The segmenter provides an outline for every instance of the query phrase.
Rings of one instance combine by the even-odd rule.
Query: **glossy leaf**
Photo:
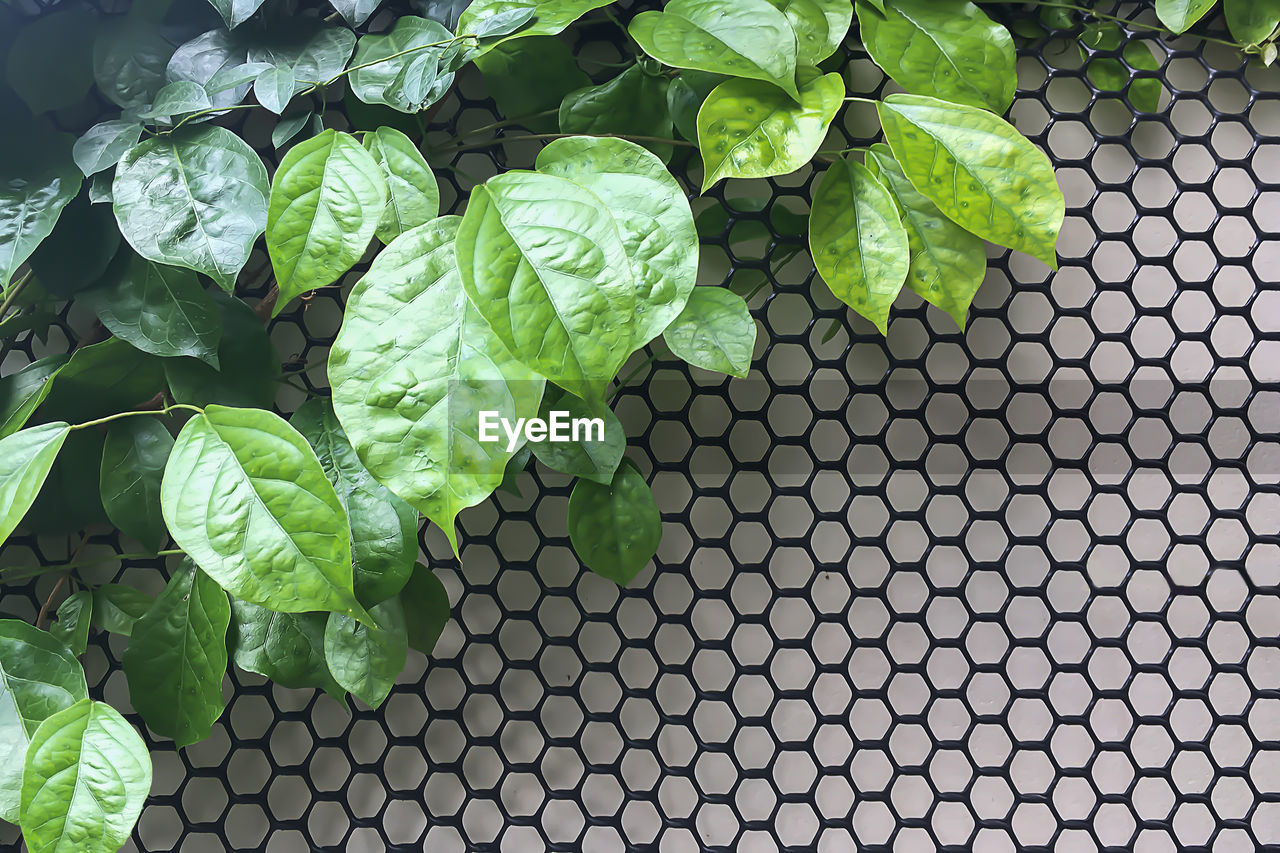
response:
[[[1179,34],[1184,32],[1197,22],[1216,5],[1217,0],[1156,0],[1156,12],[1158,17],[1172,32]]]
[[[325,26],[318,22],[292,23],[289,29],[271,32],[266,39],[256,39],[249,48],[247,56],[250,62],[288,71],[295,83],[294,93],[310,85],[327,83],[342,73],[351,57],[356,45],[356,37],[350,30],[340,26]]]
[[[555,36],[589,11],[609,5],[610,0],[473,0],[458,18],[457,32],[462,35],[484,31],[485,22],[503,14],[532,9],[535,14],[532,24],[505,38],[508,39],[535,36]]]
[[[891,78],[909,92],[1004,113],[1009,108],[1017,88],[1016,55],[1010,33],[968,0],[888,0],[882,13],[860,0],[858,10],[862,42],[873,59]]]
[[[568,94],[560,105],[559,124],[562,133],[581,134],[611,134],[671,138],[674,128],[667,106],[668,81],[664,76],[649,73],[637,62],[612,79],[598,86],[589,86]],[[672,154],[672,145],[648,142],[644,145],[664,161],[669,160]]]
[[[151,731],[173,739],[179,748],[206,739],[223,711],[222,684],[227,665],[226,635],[231,613],[227,595],[209,576],[185,560],[150,608],[133,626],[130,642],[123,656],[123,667],[128,683],[131,701]]]
[[[886,140],[911,183],[949,218],[979,237],[1027,253],[1057,268],[1056,242],[1065,214],[1065,202],[1048,157],[1006,122],[987,111],[914,95],[891,95],[877,105]]]
[[[273,147],[278,150],[282,148],[302,133],[304,129],[314,125],[319,117],[309,108],[299,109],[281,116],[280,120],[273,129],[271,137]],[[312,133],[302,137],[305,139],[318,134]],[[323,132],[322,123],[319,132]]]
[[[682,313],[664,331],[664,339],[672,353],[693,366],[742,378],[746,377],[750,371],[757,331],[756,325],[743,298],[727,289],[715,287],[695,287]]]
[[[121,584],[105,584],[93,590],[93,603],[92,624],[105,631],[129,637],[136,622],[154,605],[154,599],[149,595],[129,586]]]
[[[632,351],[635,287],[624,247],[610,213],[599,198],[575,182],[539,173],[506,172],[474,190],[457,236],[458,265],[467,295],[506,347],[525,364],[558,385],[585,398],[599,396]]]
[[[233,29],[248,20],[258,9],[265,0],[208,0],[222,18],[228,29]]]
[[[34,412],[46,399],[52,387],[52,383],[69,358],[64,355],[53,355],[34,361],[8,376],[0,377],[0,439],[15,433],[22,428]]]
[[[450,605],[448,593],[443,584],[435,574],[420,562],[415,567],[412,576],[400,596],[407,626],[407,638],[409,647],[427,655],[432,653],[450,617]]]
[[[77,195],[83,181],[72,155],[73,137],[65,134],[11,127],[0,134],[0,291],[6,290],[20,267],[53,230],[63,210]]]
[[[628,31],[646,54],[671,67],[694,69],[773,83],[795,99],[800,100],[795,81],[798,54],[796,35],[786,16],[767,0],[671,0],[662,11],[643,11],[632,20]]]
[[[984,242],[944,216],[936,205],[914,188],[887,146],[877,143],[866,155],[866,164],[892,197],[899,211],[909,244],[910,262],[906,283],[907,287],[951,316],[963,331],[970,305],[985,276],[987,259]]]
[[[454,35],[437,22],[412,16],[398,18],[391,32],[380,35],[366,35],[359,39],[348,80],[349,85],[358,98],[368,104],[382,104],[406,113],[417,112],[436,102],[447,92],[453,81],[453,73],[439,73],[436,63]],[[406,72],[413,72],[407,80]]]
[[[74,352],[71,359],[61,372],[46,401],[42,411],[45,415],[72,421],[85,421],[128,410],[150,399],[162,390],[164,381],[160,362],[116,337],[99,343],[81,347]]]
[[[165,81],[166,67],[175,50],[175,45],[166,38],[160,26],[137,15],[125,15],[110,18],[99,23],[93,49],[93,74],[99,90],[121,108],[138,107],[151,103]]]
[[[609,486],[586,480],[579,480],[571,493],[568,510],[568,529],[573,548],[583,563],[596,573],[623,586],[628,585],[656,554],[662,532],[661,517],[653,495],[643,476],[630,460],[624,460]]]
[[[69,5],[64,8],[56,8],[52,12],[31,18],[16,35],[7,55],[7,82],[35,114],[75,106],[87,95],[93,83],[92,53],[96,30],[99,24],[98,15],[90,6]]]
[[[416,146],[406,135],[391,127],[381,127],[364,137],[364,145],[373,156],[383,176],[388,191],[386,204],[376,230],[376,235],[385,245],[412,228],[425,224],[439,216],[439,190],[435,176]]]
[[[140,255],[155,262],[188,268],[209,275],[226,291],[231,292],[258,236],[266,229],[268,182],[265,168],[255,152],[243,140],[225,128],[205,125],[183,128],[170,136],[147,139],[130,151],[119,164],[113,187],[114,209],[123,235]]]
[[[77,657],[84,655],[87,649],[88,636],[91,623],[93,600],[91,592],[87,590],[82,590],[67,597],[58,607],[55,620],[49,627],[50,634],[60,641]]]
[[[697,143],[697,115],[706,99],[716,87],[727,79],[722,75],[690,70],[685,70],[670,83],[667,92],[668,109],[676,128],[684,139]]]
[[[41,723],[49,716],[87,698],[87,685],[81,665],[67,648],[49,634],[19,620],[0,619],[0,819],[12,823],[18,822],[23,761],[29,742]]]
[[[143,128],[139,122],[127,120],[111,120],[95,125],[76,141],[73,150],[73,156],[76,164],[86,176],[90,176],[116,165],[125,154],[139,142]]]
[[[197,275],[189,270],[154,263],[126,250],[112,264],[101,284],[81,295],[80,300],[98,315],[104,325],[118,337],[142,351],[161,357],[187,356],[197,358],[217,368],[218,364],[217,350],[222,331],[220,312],[212,297],[201,285]]]
[[[804,166],[814,157],[843,101],[845,89],[840,74],[822,75],[813,68],[800,73],[801,84],[798,103],[771,86],[754,80],[732,79],[718,86],[707,98],[698,115],[698,142],[705,165],[703,192],[725,177],[758,178],[788,174]]]
[[[809,242],[816,269],[835,296],[872,322],[882,333],[886,335],[890,308],[906,280],[910,261],[908,237],[892,196],[867,167],[855,161],[842,158],[827,169],[814,192]]]
[[[324,633],[328,617],[323,613],[279,613],[235,598],[231,599],[232,617],[227,642],[236,665],[246,671],[263,675],[281,687],[297,689],[304,688],[321,688],[341,702],[344,692],[331,675],[324,657]]]
[[[294,297],[334,282],[365,254],[387,204],[387,189],[377,161],[354,137],[330,129],[318,136],[294,146],[281,162],[272,181],[266,240],[280,294],[273,313],[278,314]]]
[[[162,548],[168,535],[161,512],[160,490],[164,469],[173,445],[173,437],[159,420],[147,418],[129,418],[110,424],[103,449],[100,480],[101,499],[107,516],[116,527],[154,552]]]
[[[214,105],[204,87],[194,82],[181,80],[168,83],[156,94],[154,104],[137,114],[142,118],[170,118],[212,109]]]
[[[361,26],[381,4],[384,0],[330,0],[330,3],[352,27]]]
[[[537,171],[571,180],[590,191],[604,203],[618,227],[636,288],[632,350],[637,350],[658,336],[681,311],[696,283],[699,259],[699,241],[685,191],[655,156],[634,143],[617,138],[585,138],[557,139],[545,147],[537,158]]]
[[[374,709],[381,706],[406,664],[408,648],[406,617],[400,598],[394,597],[374,607],[370,611],[378,626],[374,628],[339,613],[330,614],[324,633],[324,652],[329,669],[337,683]]]
[[[236,69],[248,62],[249,41],[243,36],[227,30],[220,26],[179,46],[170,57],[165,73],[167,81],[187,80],[205,87],[216,107],[221,108],[232,106],[243,101],[249,90],[252,77],[248,78],[231,87],[213,91],[217,87],[210,84],[230,69]]]
[[[213,301],[218,308],[222,332],[217,354],[218,369],[205,362],[191,357],[163,358],[163,371],[175,402],[201,406],[211,404],[251,408],[270,408],[276,397],[278,387],[276,377],[280,370],[281,361],[262,322],[251,308],[243,302],[220,292],[213,292]]]
[[[151,788],[152,770],[146,744],[118,712],[105,703],[84,699],[46,718],[37,729],[26,754],[21,791],[20,823],[29,853],[114,853],[126,843]]]
[[[291,423],[310,443],[347,513],[351,533],[355,594],[362,604],[371,606],[396,595],[409,579],[419,551],[417,538],[418,512],[374,479],[361,462],[337,419],[329,401],[313,397],[292,416]]]
[[[532,115],[559,108],[565,96],[574,91],[591,85],[591,79],[579,67],[570,47],[557,37],[532,37],[512,40],[493,48],[476,59],[475,64],[484,76],[486,87],[503,115],[516,116]],[[528,128],[537,131],[554,131],[558,126],[558,118],[550,116],[541,116],[528,120]]]
[[[506,442],[479,442],[479,411],[492,410],[511,420],[535,416],[545,383],[511,356],[465,296],[454,258],[454,239],[459,227],[458,217],[444,217],[403,234],[382,252],[351,293],[342,327],[329,355],[329,374],[337,415],[364,465],[374,477],[441,527],[457,549],[454,520],[461,510],[480,503],[500,484],[507,459]],[[418,448],[416,453],[404,454],[406,444]]]
[[[796,34],[799,65],[815,65],[835,53],[841,45],[852,24],[853,12],[851,0],[768,0],[771,4],[783,12]]]
[[[185,424],[174,446],[163,480],[161,498],[164,518],[177,545],[230,594],[283,613],[322,610],[342,612],[364,621],[369,617],[356,601],[352,585],[350,533],[343,507],[311,448],[297,431],[271,412],[211,406]]]
[[[54,422],[19,431],[0,440],[0,544],[4,543],[33,503],[69,433],[69,424]]]
[[[556,442],[548,440],[528,443],[532,452],[544,465],[556,471],[606,484],[611,482],[626,449],[626,436],[622,425],[612,410],[606,407],[593,407],[568,392],[551,393],[543,403],[539,416],[549,422],[554,411],[568,423],[581,419],[601,419],[605,424],[602,439],[588,430],[581,431],[579,440]]]
[[[1257,45],[1269,39],[1280,25],[1280,0],[1223,0],[1223,7],[1228,27],[1233,38],[1246,45]]]
[[[293,97],[297,82],[291,69],[287,67],[275,66],[262,71],[256,78],[254,84],[254,92],[259,104],[271,112],[280,115]]]

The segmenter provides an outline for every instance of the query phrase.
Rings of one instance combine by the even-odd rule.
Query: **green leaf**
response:
[[[265,0],[209,0],[210,4],[221,16],[228,29],[233,29],[246,21],[257,12]]]
[[[93,205],[87,190],[83,189],[63,212],[52,232],[31,255],[29,263],[41,285],[52,295],[68,299],[97,283],[108,269],[122,242],[117,224],[109,208]]]
[[[496,43],[517,38],[536,36],[555,36],[589,11],[609,5],[612,0],[473,0],[458,18],[457,32],[461,35],[483,33],[485,22],[503,14],[532,9],[536,16],[530,26],[526,27]]]
[[[49,716],[87,698],[87,685],[81,665],[67,648],[49,634],[19,620],[0,619],[0,819],[12,823],[18,822],[23,761],[29,742],[41,723]]]
[[[163,480],[161,498],[164,518],[177,545],[228,592],[253,603],[284,612],[323,610],[347,613],[365,622],[369,617],[356,600],[352,587],[350,534],[344,509],[309,444],[281,418],[267,411],[210,406],[185,424],[174,446]]]
[[[166,67],[176,48],[165,36],[159,25],[135,15],[110,17],[99,24],[93,48],[93,75],[99,89],[107,98],[123,108],[138,107],[151,103],[164,83]]]
[[[325,84],[343,73],[356,45],[356,36],[343,26],[329,27],[317,22],[309,23],[292,22],[289,29],[279,29],[269,33],[266,41],[255,41],[248,51],[248,61],[289,70],[296,83],[294,93],[310,85]]]
[[[518,484],[518,475],[526,470],[532,455],[532,449],[527,442],[509,461],[504,471],[503,481],[497,489],[519,497],[523,496]]]
[[[187,80],[198,84],[206,88],[215,107],[223,108],[239,104],[248,93],[252,77],[243,80],[234,86],[215,92],[213,84],[220,74],[230,73],[230,69],[237,69],[248,63],[248,51],[251,43],[243,36],[227,30],[220,26],[178,47],[171,57],[166,68],[166,79],[170,81]]]
[[[472,36],[479,40],[494,39],[509,35],[521,29],[537,16],[538,10],[533,3],[517,5],[471,22],[467,35]]]
[[[22,523],[27,532],[38,536],[66,534],[81,530],[92,524],[108,523],[99,497],[98,474],[104,440],[104,434],[96,429],[71,432],[67,438],[34,503]]]
[[[800,76],[801,85],[797,103],[771,86],[754,80],[732,79],[718,86],[707,98],[698,115],[698,142],[705,164],[703,193],[724,177],[757,178],[789,174],[810,162],[825,139],[829,126],[843,103],[845,88],[839,73],[822,75],[815,69],[802,69]]]
[[[816,268],[834,295],[868,319],[886,336],[890,308],[906,280],[910,261],[908,237],[892,196],[867,167],[857,162],[842,158],[827,169],[814,192],[809,243]]]
[[[882,13],[861,1],[857,9],[863,44],[875,62],[907,91],[1004,113],[1013,101],[1017,81],[1015,48],[1010,33],[968,0],[890,0]]]
[[[456,239],[458,264],[466,294],[513,355],[549,380],[585,398],[598,398],[632,351],[635,288],[624,247],[610,213],[599,198],[575,182],[549,175],[512,171],[492,179],[474,190]]]
[[[1141,112],[1158,112],[1162,86],[1161,81],[1153,77],[1134,77],[1131,70],[1159,72],[1162,66],[1143,39],[1129,39],[1119,26],[1111,22],[1101,22],[1088,25],[1081,36],[1081,42],[1078,46],[1081,56],[1086,62],[1086,72],[1090,83],[1100,91],[1124,93],[1133,107]],[[1090,55],[1085,46],[1096,52],[1118,52],[1123,59],[1102,55]]]
[[[662,533],[661,517],[652,493],[642,474],[630,460],[624,460],[609,486],[586,480],[579,480],[571,493],[568,510],[568,529],[573,548],[584,564],[594,572],[622,586],[628,585],[656,554]]]
[[[99,23],[97,13],[89,6],[72,6],[32,18],[17,34],[7,57],[7,82],[32,111],[37,114],[78,105],[93,85],[92,55],[95,36]]]
[[[1156,0],[1156,12],[1159,19],[1172,31],[1177,34],[1183,33],[1210,11],[1216,4],[1216,0]]]
[[[127,250],[116,257],[101,284],[81,294],[80,300],[98,315],[105,327],[118,337],[140,350],[161,357],[191,356],[218,367],[218,346],[222,331],[220,312],[211,295],[202,287],[197,275],[189,270],[156,264]]]
[[[398,18],[391,32],[380,35],[366,35],[360,38],[352,64],[353,70],[348,76],[349,85],[358,98],[368,104],[382,104],[406,113],[419,112],[442,98],[452,84],[454,75],[450,73],[437,73],[437,61],[454,35],[437,22],[412,16]],[[416,78],[406,79],[405,74],[412,70]],[[406,92],[406,85],[418,90]],[[426,80],[424,75],[431,77],[428,85]]]
[[[266,229],[269,185],[264,165],[249,145],[225,128],[207,125],[183,128],[169,136],[148,138],[129,152],[120,163],[113,186],[114,209],[123,235],[143,257],[158,263],[188,268],[211,276],[226,292],[231,292],[258,236]]]
[[[272,314],[277,315],[296,296],[334,282],[365,254],[387,204],[387,187],[375,158],[352,135],[330,130],[295,146],[283,159],[272,181],[266,240],[280,294]]]
[[[731,291],[717,287],[695,287],[683,311],[664,332],[664,339],[672,353],[693,366],[742,378],[749,374],[756,340],[757,328],[744,299]]]
[[[163,389],[164,381],[160,361],[117,338],[77,349],[68,364],[63,368],[44,405],[43,413],[47,416],[68,420],[85,421],[125,411],[153,397]]]
[[[1246,45],[1256,45],[1267,41],[1275,32],[1280,22],[1280,0],[1224,0],[1224,10],[1228,27],[1233,38]]]
[[[986,272],[986,253],[983,241],[945,217],[936,205],[914,188],[887,146],[878,143],[867,153],[866,164],[889,192],[897,206],[908,240],[910,255],[910,266],[906,282],[907,287],[952,317],[962,331],[965,327],[968,310]]]
[[[273,129],[271,138],[273,147],[278,150],[282,148],[296,137],[309,125],[317,121],[318,117],[309,107],[282,116],[280,120]],[[314,133],[302,138],[310,138]],[[319,130],[323,133],[323,126]]]
[[[649,73],[637,62],[612,79],[598,86],[591,86],[572,92],[565,97],[559,109],[559,125],[562,133],[583,134],[612,134],[672,138],[674,128],[666,103],[668,83],[666,77]],[[649,142],[645,145],[665,162],[671,158],[672,145]]]
[[[82,590],[67,597],[59,606],[56,612],[57,619],[49,628],[50,634],[60,641],[77,657],[84,655],[87,649],[88,635],[91,622],[93,601],[91,591]]]
[[[604,423],[603,437],[599,437],[589,428],[569,434],[580,436],[574,440],[564,442],[545,440],[527,444],[539,461],[553,470],[606,484],[611,482],[626,449],[626,436],[622,425],[613,411],[605,407],[596,408],[567,392],[547,395],[542,404],[539,416],[553,425],[552,412],[558,413],[567,425],[561,428],[567,431],[576,419],[601,419]]]
[[[671,67],[692,69],[769,82],[779,87],[797,101],[801,99],[796,86],[797,44],[796,34],[786,16],[767,0],[671,0],[662,11],[642,12],[631,21],[629,33],[647,55]]]
[[[188,561],[182,562],[150,609],[134,624],[130,642],[123,656],[123,667],[128,683],[132,703],[153,733],[172,738],[179,749],[206,739],[225,708],[222,696],[222,683],[227,667],[226,635],[231,615],[227,594],[207,575]]]
[[[191,81],[180,80],[168,83],[156,94],[154,104],[137,114],[141,118],[169,118],[212,109],[213,103],[203,86]]]
[[[313,397],[292,416],[291,423],[310,443],[346,511],[351,533],[355,594],[363,605],[371,606],[396,595],[408,580],[419,551],[417,538],[418,512],[374,479],[361,462],[340,424],[329,401]]]
[[[251,308],[243,302],[220,292],[213,292],[213,299],[219,310],[222,332],[217,354],[218,369],[203,361],[188,357],[167,358],[162,360],[163,371],[175,402],[201,406],[212,404],[249,408],[270,408],[276,397],[281,361],[262,322]]]
[[[232,616],[227,642],[236,665],[244,670],[262,675],[282,687],[293,689],[320,688],[341,702],[345,693],[331,675],[324,657],[324,633],[327,622],[327,613],[280,613],[234,598],[231,602]]]
[[[114,173],[110,171],[103,171],[94,175],[90,180],[88,191],[90,202],[94,204],[109,204],[113,201],[112,188]]]
[[[56,422],[29,428],[0,439],[0,544],[4,543],[35,500],[70,430],[68,423]]]
[[[93,590],[92,624],[103,630],[125,636],[130,636],[136,623],[154,604],[154,599],[145,593],[123,584],[106,584]]]
[[[53,355],[34,361],[8,376],[0,377],[0,439],[10,435],[21,429],[34,412],[44,401],[50,392],[54,380],[70,358],[64,355]]]
[[[385,245],[408,230],[435,219],[439,213],[439,188],[433,172],[413,142],[404,133],[389,127],[381,127],[365,136],[364,144],[376,161],[385,181],[388,192],[386,204],[376,230],[376,235]]]
[[[660,334],[682,310],[696,282],[699,262],[699,241],[685,191],[654,155],[630,141],[612,138],[574,138],[555,140],[544,148],[537,158],[537,171],[574,181],[600,199],[615,220],[628,259],[636,291],[631,348],[636,351]]]
[[[362,25],[381,4],[384,0],[330,0],[330,4],[353,28]]]
[[[407,624],[408,646],[426,655],[431,654],[450,617],[450,604],[447,591],[439,578],[424,565],[420,563],[415,566],[412,576],[400,596]]]
[[[127,842],[151,788],[152,770],[146,744],[120,714],[104,703],[85,699],[44,719],[27,749],[21,789],[20,823],[29,853],[114,853]]]
[[[457,549],[454,521],[459,511],[482,502],[500,483],[509,457],[505,441],[483,444],[479,439],[479,412],[488,410],[512,421],[535,416],[545,382],[513,358],[465,296],[454,258],[454,240],[460,220],[450,215],[405,233],[384,250],[352,291],[341,330],[329,354],[329,374],[337,415],[365,467],[378,480],[441,527]],[[406,444],[416,450],[406,455]]]
[[[697,143],[697,115],[706,99],[716,87],[727,79],[722,75],[690,70],[685,70],[670,83],[667,92],[668,109],[676,128],[684,139]]]
[[[377,622],[378,628],[372,628],[342,614],[330,614],[324,633],[324,652],[330,671],[337,683],[374,709],[383,703],[406,664],[408,648],[406,617],[400,598],[394,597],[371,608],[371,614]]]
[[[78,194],[83,180],[72,156],[73,136],[40,129],[26,129],[10,126],[0,136],[0,291],[5,291],[18,270],[45,238],[51,234],[63,210]]]
[[[127,120],[111,120],[95,125],[76,141],[73,150],[73,156],[77,165],[87,177],[115,166],[124,155],[139,142],[143,128],[139,122]]]
[[[139,541],[151,552],[161,550],[168,535],[161,512],[160,491],[164,469],[173,445],[173,438],[160,421],[147,418],[131,418],[112,423],[108,430],[103,451],[100,478],[100,489],[103,506],[108,517],[123,533]]]
[[[877,105],[886,140],[911,183],[953,221],[982,238],[1027,253],[1057,269],[1056,242],[1065,214],[1065,202],[1048,157],[1005,121],[987,111],[914,95],[891,95]]]
[[[279,66],[275,66],[260,73],[255,80],[254,91],[260,105],[279,116],[292,99],[297,82],[291,68]]]
[[[768,0],[771,4],[783,12],[795,32],[798,46],[798,64],[803,65],[815,65],[835,53],[841,46],[852,22],[853,10],[850,0]]]
[[[558,108],[568,93],[591,85],[591,79],[579,67],[569,46],[557,37],[533,37],[512,40],[493,48],[475,60],[476,65],[484,76],[486,87],[502,115],[515,117],[535,114]],[[557,118],[547,116],[529,119],[526,126],[535,131],[553,131],[558,127]]]

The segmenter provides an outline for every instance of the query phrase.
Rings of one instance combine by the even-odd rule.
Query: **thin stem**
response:
[[[7,319],[6,313],[16,302],[17,298],[25,287],[33,278],[33,271],[29,269],[10,289],[0,304],[0,321]]]
[[[187,410],[199,414],[203,414],[203,409],[187,404],[173,404],[162,409],[142,411],[136,411],[122,412],[87,422],[74,425],[69,428],[74,431],[101,425],[125,418],[146,415],[166,415],[175,410]]]
[[[69,566],[63,566],[64,574],[59,579],[41,607],[35,624],[36,628],[44,628],[47,623],[47,616],[53,600],[61,589],[67,582],[70,576],[70,570]],[[79,544],[69,558],[68,563],[73,565],[86,546],[90,538],[90,534],[87,530],[83,535]]]
[[[454,139],[463,139],[491,131],[515,125],[521,125],[532,120],[553,115],[558,115],[558,108],[546,110],[526,116],[518,117],[496,122],[460,134]]]
[[[610,395],[609,399],[612,400],[622,388],[628,384],[643,371],[652,365],[656,359],[656,355],[651,355],[619,382]]]
[[[1053,0],[1024,0],[1031,5],[1058,8],[1081,12],[1089,16],[1135,28],[1159,32],[1172,37],[1188,34],[1175,33],[1160,25],[1146,23],[1099,12],[1089,8],[1071,3],[1057,2]],[[1240,43],[1205,35],[1196,35],[1203,40],[1242,50],[1247,46]]]
[[[254,103],[244,103],[235,105],[206,109],[187,115],[178,122],[170,130],[158,130],[156,135],[166,135],[174,132],[194,120],[205,116],[219,114],[232,111],[258,108],[259,105]],[[314,91],[313,87],[299,94],[307,94]]]
[[[526,134],[517,136],[505,136],[483,143],[445,148],[435,151],[436,154],[454,154],[484,149],[506,144],[509,142],[525,140],[552,140],[580,136],[577,134]],[[681,146],[696,148],[696,144],[688,141],[658,137],[618,134],[601,134],[601,136],[617,138],[639,143],[648,143]]]
[[[875,99],[857,96],[849,96],[844,99],[845,102],[857,102],[871,104],[873,105],[879,102]]]
[[[473,36],[456,36],[448,40],[420,45],[403,50],[375,60],[347,68],[324,83],[326,87],[333,84],[343,77],[355,71],[360,70],[407,55],[431,48],[451,45],[456,42]]]

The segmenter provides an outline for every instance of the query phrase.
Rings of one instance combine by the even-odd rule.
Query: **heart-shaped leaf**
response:
[[[768,0],[771,4],[783,12],[796,34],[799,64],[814,66],[836,52],[840,47],[852,23],[853,9],[850,0]]]
[[[662,532],[661,517],[653,495],[643,476],[630,460],[623,460],[610,484],[604,485],[588,480],[579,480],[571,493],[568,512],[568,529],[574,550],[589,569],[622,586],[628,585],[656,554]]]
[[[125,534],[137,540],[153,552],[161,550],[168,535],[163,519],[160,503],[160,492],[163,473],[174,442],[170,433],[158,420],[143,418],[130,418],[111,424],[104,444],[100,478],[100,487],[103,506],[109,519]]]
[[[10,127],[0,134],[0,232],[6,236],[0,242],[0,291],[7,291],[12,278],[45,238],[51,234],[64,208],[77,196],[83,181],[72,154],[74,138],[69,135],[43,130]]]
[[[373,708],[380,707],[406,664],[408,648],[406,617],[400,598],[394,597],[372,608],[371,613],[377,621],[378,628],[370,627],[342,614],[330,614],[324,633],[324,650],[329,669],[337,683]]]
[[[400,595],[406,618],[409,647],[427,655],[431,654],[450,617],[450,605],[448,593],[443,584],[435,574],[420,562],[415,568],[409,582]]]
[[[64,355],[53,355],[33,362],[8,376],[0,377],[0,439],[12,434],[22,428],[33,413],[46,399],[52,387],[52,382],[69,359]]]
[[[682,313],[664,330],[664,339],[672,353],[693,366],[743,378],[749,374],[756,340],[757,328],[744,299],[731,291],[717,287],[695,287]]]
[[[380,35],[366,35],[359,40],[348,79],[351,89],[361,101],[370,104],[382,104],[406,113],[418,112],[441,98],[452,84],[454,75],[450,73],[438,73],[436,64],[445,47],[453,42],[454,36],[438,22],[412,16],[405,16],[398,19],[390,32]],[[429,58],[418,64],[413,86],[417,91],[406,94],[406,71],[416,60]],[[422,80],[423,73],[431,76],[429,85]]]

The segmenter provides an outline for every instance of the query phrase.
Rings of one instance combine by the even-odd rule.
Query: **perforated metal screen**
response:
[[[1023,48],[1014,121],[1053,157],[1069,206],[1060,273],[997,250],[964,335],[941,313],[904,294],[886,341],[839,305],[816,278],[789,214],[805,212],[813,173],[753,185],[730,181],[705,198],[704,283],[764,284],[750,302],[761,327],[755,373],[743,382],[692,372],[664,353],[617,397],[633,456],[652,477],[666,531],[657,562],[624,591],[582,569],[570,551],[564,524],[568,484],[544,469],[523,478],[524,499],[507,495],[463,515],[464,560],[455,563],[437,530],[424,530],[422,547],[450,591],[454,617],[430,663],[416,653],[383,710],[344,710],[326,696],[275,688],[237,670],[228,675],[229,708],[208,742],[180,752],[151,738],[157,781],[133,841],[139,850],[564,851],[1097,851],[1252,850],[1280,843],[1280,341],[1280,72],[1248,65],[1228,47],[1149,39],[1166,84],[1159,113],[1135,118],[1123,99],[1090,88],[1075,44],[1043,40]],[[278,351],[310,388],[325,388],[323,362],[338,322],[338,293],[326,290],[273,324]],[[430,127],[435,142],[498,120],[478,75],[468,71]],[[537,142],[462,154],[440,177],[447,203],[497,168],[530,166]],[[96,637],[85,660],[94,696],[128,708],[118,638]],[[54,564],[67,557],[63,539],[15,539],[0,556],[3,565]],[[48,577],[4,590],[4,610],[30,619],[53,585]],[[122,578],[154,591],[164,582],[153,560],[85,572],[91,582]],[[869,107],[851,104],[838,122],[848,145],[868,144],[877,128]],[[584,57],[616,62],[618,32],[607,23],[582,29]],[[851,92],[881,93],[885,80],[860,50],[848,52]],[[73,308],[47,346],[67,350],[93,320]],[[0,350],[7,373],[45,349],[25,335]],[[133,547],[105,534],[92,539],[85,556]],[[245,129],[267,151],[268,122],[254,116]],[[290,413],[302,395],[283,385],[278,406]],[[326,120],[345,126],[338,102]]]

